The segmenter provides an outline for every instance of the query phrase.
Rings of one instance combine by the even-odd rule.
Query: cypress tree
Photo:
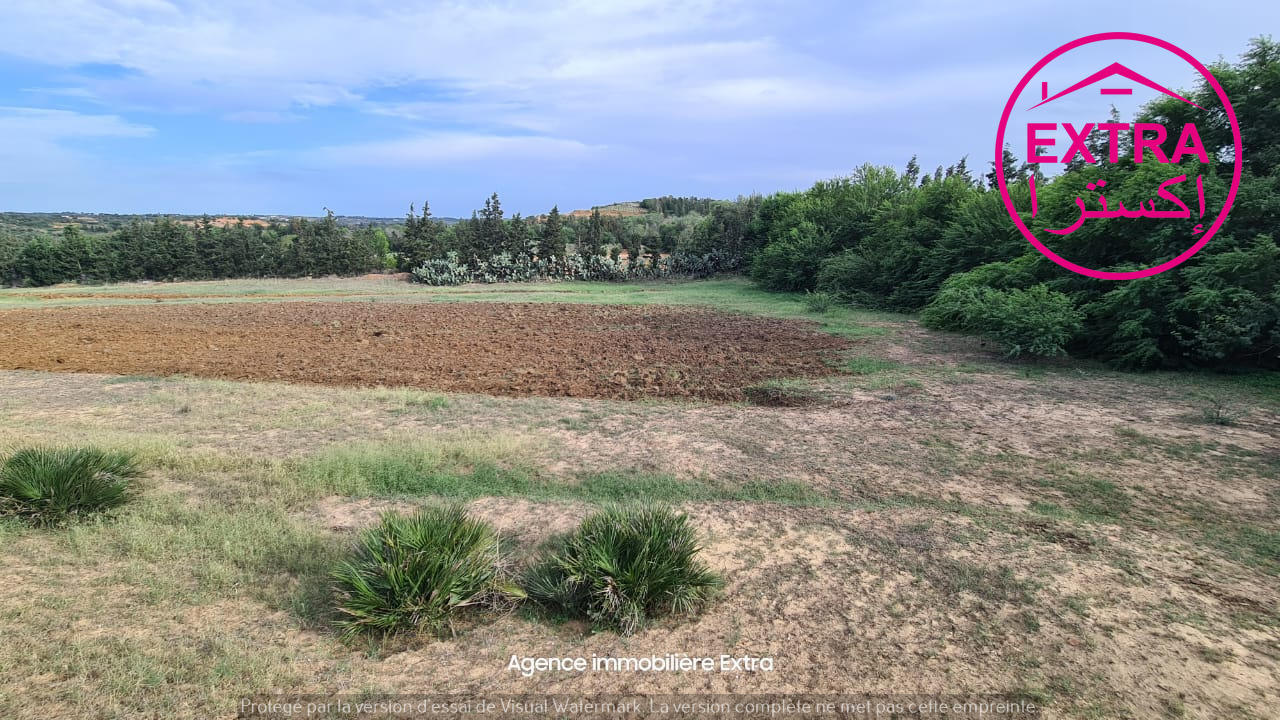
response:
[[[585,257],[599,256],[603,248],[604,224],[598,208],[593,208],[587,224],[587,228],[578,247],[578,254]]]
[[[563,222],[557,206],[553,207],[542,227],[539,240],[538,251],[539,258],[544,260],[553,256],[562,260],[565,256],[565,243],[563,235]]]

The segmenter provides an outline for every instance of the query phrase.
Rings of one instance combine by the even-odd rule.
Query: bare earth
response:
[[[489,303],[443,305],[309,302],[138,307],[60,308],[0,311],[0,368],[161,375],[183,374],[228,379],[278,380],[353,386],[406,386],[426,389],[510,395],[550,395],[580,397],[692,397],[708,399],[741,399],[743,387],[773,378],[830,374],[829,351],[846,347],[846,342],[791,321],[688,308]]]

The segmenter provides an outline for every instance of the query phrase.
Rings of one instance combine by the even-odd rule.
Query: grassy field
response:
[[[912,318],[844,309],[814,315],[798,297],[761,293],[740,280],[628,285],[568,284],[438,289],[369,279],[152,284],[0,291],[0,309],[127,304],[333,300],[398,303],[467,301],[680,304],[803,320],[854,341],[837,376],[779,384],[809,399],[805,407],[446,394],[395,388],[359,389],[210,380],[0,371],[0,436],[6,449],[35,443],[88,444],[137,452],[147,470],[142,497],[115,518],[52,531],[1,521],[0,712],[6,717],[233,717],[240,697],[270,690],[359,694],[667,693],[1009,693],[1046,705],[1052,718],[1271,717],[1280,705],[1280,422],[1280,384],[1273,373],[1231,376],[1178,373],[1131,375],[1076,363],[1010,364],[974,339],[925,331]],[[703,535],[706,562],[727,581],[721,597],[698,618],[666,620],[628,639],[521,611],[471,624],[452,637],[343,642],[334,630],[329,571],[359,530],[384,510],[459,499],[504,532],[519,564],[541,543],[603,503],[658,499],[685,510]],[[703,675],[542,673],[528,679],[505,668],[512,655],[748,654],[775,658],[775,671]]]

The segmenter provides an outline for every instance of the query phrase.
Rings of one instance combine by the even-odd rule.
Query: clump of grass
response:
[[[780,381],[775,380],[756,384],[743,389],[744,394],[752,404],[769,407],[801,407],[821,404],[824,400],[824,396],[814,390],[794,382]]]
[[[30,524],[45,527],[65,525],[82,518],[111,511],[132,499],[134,492],[133,482],[142,474],[133,456],[127,453],[109,452],[90,447],[78,448],[40,448],[21,449],[11,455],[0,468],[0,515],[16,517]]]
[[[1221,396],[1215,395],[1202,395],[1204,404],[1201,408],[1201,419],[1207,424],[1223,426],[1233,426],[1247,414],[1237,406]]]
[[[806,291],[803,301],[807,309],[812,312],[820,314],[825,314],[834,307],[837,303],[835,296],[830,293],[825,292],[821,292]]]
[[[378,525],[362,533],[351,557],[339,564],[332,574],[339,599],[338,610],[345,617],[338,622],[346,638],[365,632],[384,634],[404,631],[438,633],[448,627],[452,618],[463,608],[494,603],[514,590],[504,584],[498,535],[487,523],[470,517],[463,507],[455,505],[441,508],[428,508],[408,516],[393,512],[384,514]]]
[[[589,516],[574,532],[560,539],[543,560],[535,564],[526,575],[524,585],[529,597],[547,606],[589,618],[597,627],[613,629],[623,635],[631,635],[649,619],[673,613],[693,614],[722,586],[722,580],[697,559],[700,548],[686,515],[659,508],[612,508]]]

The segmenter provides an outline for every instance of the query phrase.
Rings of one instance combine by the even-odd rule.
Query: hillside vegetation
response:
[[[264,224],[138,220],[105,235],[67,224],[61,235],[0,233],[0,278],[14,285],[118,281],[347,275],[399,269],[430,285],[572,279],[609,281],[709,275],[744,270],[765,290],[810,292],[815,308],[838,303],[879,310],[920,313],[927,326],[985,335],[1013,356],[1076,355],[1135,369],[1178,367],[1275,367],[1280,365],[1280,251],[1274,237],[1280,216],[1280,44],[1257,38],[1235,64],[1220,62],[1211,69],[1234,103],[1246,151],[1243,176],[1234,208],[1222,229],[1196,257],[1176,270],[1132,282],[1100,281],[1064,271],[1028,246],[1006,214],[992,171],[978,176],[965,160],[925,173],[913,156],[904,171],[865,164],[845,177],[820,181],[808,190],[724,201],[669,196],[562,214],[557,207],[539,217],[506,216],[496,192],[469,219],[449,224],[413,207],[400,228],[348,227],[332,216]],[[1034,230],[1065,227],[1076,219],[1073,198],[1087,196],[1090,184],[1103,180],[1112,199],[1147,200],[1169,169],[1134,163],[1132,138],[1122,132],[1117,162],[1077,163],[1051,180],[1006,148],[1001,167],[1018,207],[1029,206],[1028,180],[1035,178],[1041,212],[1022,218]],[[1086,267],[1109,271],[1140,270],[1173,259],[1193,243],[1199,218],[1133,221],[1124,217],[1095,221],[1057,242],[1053,250]],[[1184,93],[1210,112],[1197,120],[1207,163],[1190,154],[1177,166],[1189,177],[1202,176],[1207,207],[1221,207],[1231,178],[1232,138],[1216,93],[1203,84]],[[1184,105],[1166,97],[1143,108],[1135,120],[1175,126],[1187,121]],[[1108,157],[1105,132],[1091,140],[1094,157]],[[1169,156],[1178,140],[1171,135],[1162,149]]]

